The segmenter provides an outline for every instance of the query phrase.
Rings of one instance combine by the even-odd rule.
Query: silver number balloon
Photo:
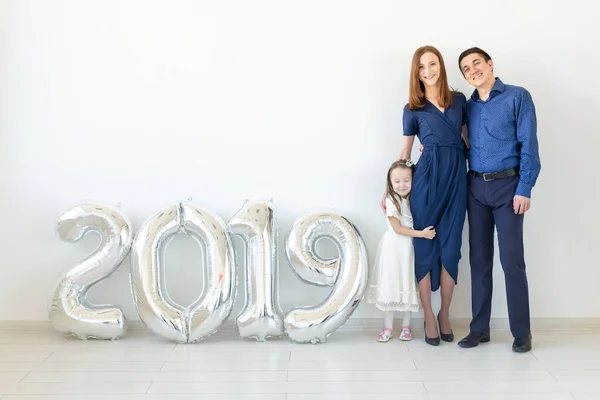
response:
[[[96,306],[87,303],[86,295],[90,287],[108,277],[117,270],[131,249],[133,238],[131,223],[116,208],[103,204],[83,203],[66,212],[60,218],[55,232],[63,241],[76,242],[90,232],[97,232],[101,238],[100,246],[78,264],[61,275],[55,288],[49,316],[52,325],[57,331],[72,334],[80,339],[94,338],[99,339],[117,339],[126,333],[126,320],[121,309],[112,305]]]
[[[193,343],[204,339],[217,331],[230,314],[233,306],[237,282],[233,249],[230,234],[224,221],[211,212],[189,203],[171,206],[147,220],[140,229],[133,246],[131,270],[131,281],[135,304],[141,319],[152,331],[161,336],[180,343]],[[204,289],[198,299],[185,308],[173,302],[167,294],[165,286],[164,253],[165,247],[175,234],[182,232],[189,235],[204,248]]]
[[[313,307],[300,307],[289,310],[284,319],[285,330],[292,341],[299,343],[325,343],[328,336],[345,323],[359,304],[366,289],[368,278],[368,262],[366,246],[358,231],[352,223],[339,214],[327,212],[328,213],[313,213],[301,218],[294,223],[286,239],[286,257],[293,270],[302,281],[319,286],[333,286],[333,290],[323,302]],[[331,239],[338,246],[339,257],[329,260],[321,259],[315,250],[315,244],[324,237]]]
[[[277,226],[275,205],[270,201],[260,201],[252,202],[246,201],[242,207],[230,220],[228,224],[233,233],[240,236],[244,239],[246,251],[246,266],[245,270],[246,290],[245,304],[236,321],[240,338],[254,338],[260,341],[264,341],[269,337],[283,335],[283,319],[278,302],[278,279]]]

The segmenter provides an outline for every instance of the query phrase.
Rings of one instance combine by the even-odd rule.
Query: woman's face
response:
[[[434,53],[428,52],[421,56],[419,66],[419,78],[422,83],[426,86],[435,87],[438,81],[440,73],[440,66],[438,57]]]

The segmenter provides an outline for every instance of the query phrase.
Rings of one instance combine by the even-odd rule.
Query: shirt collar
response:
[[[490,98],[496,95],[505,91],[505,85],[501,80],[500,78],[495,78],[495,82],[490,92],[490,96],[488,97]],[[475,89],[471,97],[474,101],[481,101],[477,89]]]

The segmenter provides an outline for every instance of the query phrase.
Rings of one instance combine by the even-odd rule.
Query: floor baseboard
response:
[[[600,318],[551,318],[531,318],[532,331],[593,331],[600,332]],[[351,318],[337,330],[343,332],[377,331],[381,329],[382,319],[378,318]],[[53,330],[49,321],[0,321],[0,331],[30,331]],[[491,330],[509,330],[509,322],[507,318],[491,318]],[[452,318],[451,323],[454,329],[458,331],[467,331],[469,326],[470,318]],[[128,330],[135,331],[148,331],[148,329],[141,320],[128,320],[127,323]],[[231,319],[226,321],[220,329],[223,332],[236,332],[235,321]],[[423,318],[412,318],[411,324],[413,327],[413,331],[423,331]],[[402,320],[397,319],[394,324],[400,327]]]

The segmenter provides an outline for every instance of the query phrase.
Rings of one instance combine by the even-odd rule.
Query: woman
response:
[[[458,274],[458,264],[461,257],[462,233],[466,213],[467,195],[467,176],[465,148],[468,144],[466,129],[466,99],[463,94],[451,91],[448,85],[443,57],[435,47],[425,46],[416,50],[413,57],[411,71],[409,101],[403,112],[403,143],[399,159],[409,159],[416,134],[422,144],[422,154],[415,167],[410,203],[416,231],[433,225],[437,233],[434,240],[414,238],[415,260],[415,271],[424,312],[425,326],[425,341],[432,345],[438,345],[441,339],[451,343],[454,338],[449,319],[449,309]],[[436,319],[431,308],[431,292],[441,288],[441,309]]]

